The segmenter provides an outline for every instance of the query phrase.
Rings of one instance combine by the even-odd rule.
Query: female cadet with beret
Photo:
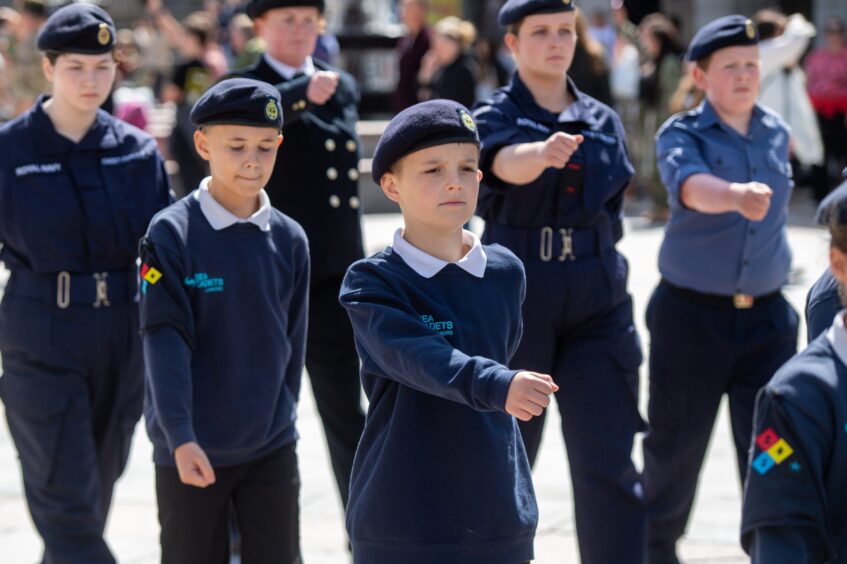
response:
[[[0,128],[0,259],[11,272],[0,310],[0,348],[4,370],[0,385],[8,425],[20,459],[28,508],[45,545],[43,562],[115,562],[103,536],[114,485],[126,465],[132,433],[142,409],[142,368],[135,297],[137,244],[153,214],[171,201],[164,164],[151,137],[99,109],[110,93],[115,74],[115,27],[109,15],[97,6],[73,3],[50,16],[38,38],[38,48],[45,52],[43,70],[52,87],[52,95],[43,95],[29,111]]]
[[[499,22],[509,28],[504,40],[518,63],[515,78],[475,110],[482,142],[480,168],[484,173],[477,212],[486,220],[484,243],[500,243],[516,253],[525,264],[528,289],[524,310],[524,337],[511,365],[552,375],[561,390],[556,393],[572,474],[576,522],[581,557],[585,564],[643,562],[645,515],[639,475],[630,458],[634,435],[645,427],[637,409],[638,370],[642,357],[638,338],[633,325],[632,300],[626,289],[628,266],[614,246],[622,238],[622,194],[633,174],[620,119],[609,107],[580,92],[567,75],[576,44],[574,7],[571,0],[508,0],[499,12]],[[540,444],[543,415],[520,425],[530,461],[534,461]]]
[[[847,310],[842,309],[830,319],[832,325],[812,341],[806,349],[789,360],[757,395],[742,512],[742,544],[754,564],[782,562],[847,564],[847,477],[843,470],[847,462],[847,329],[845,325]],[[844,286],[847,282],[847,192],[838,189],[819,211],[819,221],[828,226],[831,237],[830,252],[830,271],[836,281],[844,308]]]

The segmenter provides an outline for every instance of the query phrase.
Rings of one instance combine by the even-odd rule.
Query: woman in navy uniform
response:
[[[11,273],[0,310],[0,347],[4,371],[0,384],[8,425],[20,458],[26,497],[32,518],[45,544],[44,562],[114,563],[114,559],[102,536],[115,482],[125,468],[134,428],[142,409],[142,368],[135,297],[137,244],[153,214],[170,202],[169,187],[163,163],[152,137],[98,109],[110,93],[115,74],[113,21],[104,10],[88,4],[72,4],[55,12],[39,34],[38,47],[44,52],[43,69],[52,86],[52,96],[42,96],[28,112],[0,128],[0,244],[0,258]]]
[[[509,27],[505,40],[518,65],[513,81],[477,108],[475,113],[482,142],[480,167],[484,173],[477,212],[486,220],[484,243],[500,243],[516,253],[525,263],[528,288],[524,309],[524,337],[511,365],[551,374],[561,390],[556,393],[573,481],[576,523],[581,557],[586,564],[643,562],[645,517],[639,474],[630,459],[634,435],[645,428],[637,408],[638,368],[643,357],[633,323],[632,300],[626,289],[628,265],[614,247],[622,236],[622,193],[633,175],[620,119],[609,107],[580,92],[566,74],[573,57],[576,37],[574,5],[568,0],[508,0],[499,13],[499,22]],[[543,415],[520,425],[530,462],[535,460],[541,439]]]
[[[284,118],[285,143],[279,149],[273,175],[266,188],[272,204],[302,225],[308,237],[311,257],[310,297],[306,365],[328,443],[333,469],[343,504],[346,506],[353,457],[365,422],[360,399],[359,363],[350,322],[337,300],[342,280],[348,266],[363,256],[358,189],[359,140],[356,132],[358,92],[352,76],[311,57],[317,37],[324,6],[323,0],[258,0],[247,5],[248,15],[254,19],[258,36],[266,42],[266,52],[255,65],[237,74],[275,85],[280,92]]]
[[[842,309],[829,319],[831,326],[811,342],[807,348],[787,362],[757,396],[742,511],[742,544],[754,564],[769,564],[779,562],[847,564],[847,476],[844,471],[847,460],[847,329],[844,324],[847,310]],[[830,258],[831,273],[841,289],[847,281],[847,193],[843,190],[826,199],[820,217],[831,233]]]

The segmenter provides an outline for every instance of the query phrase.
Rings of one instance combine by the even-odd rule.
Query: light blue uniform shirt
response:
[[[704,293],[728,296],[739,293],[759,296],[779,290],[787,281],[791,259],[791,253],[786,236],[788,205],[793,184],[788,156],[789,133],[787,125],[774,113],[757,105],[754,109],[747,135],[743,136],[722,122],[709,101],[704,101],[698,108],[673,116],[660,129],[656,137],[658,168],[669,195],[670,215],[659,257],[659,269],[663,277],[672,284]],[[760,182],[769,186],[773,192],[769,211],[762,221],[749,221],[737,212],[714,214],[701,213],[688,208],[680,201],[680,189],[687,177],[699,173],[711,174],[731,182]]]

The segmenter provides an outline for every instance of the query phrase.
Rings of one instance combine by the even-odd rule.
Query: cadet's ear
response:
[[[706,71],[702,68],[700,64],[694,64],[691,68],[692,77],[697,88],[702,91],[706,91],[708,84],[706,78]]]
[[[277,140],[277,144],[279,148],[283,142],[283,135],[281,134],[279,134]]]
[[[477,172],[477,182],[481,182],[484,176],[482,170],[478,169]]]
[[[836,279],[843,285],[847,285],[847,254],[832,245],[830,248],[830,259],[831,269]]]
[[[208,146],[208,140],[206,132],[203,128],[197,128],[194,133],[194,140],[195,148],[200,157],[207,161],[210,161],[210,154]]]
[[[49,83],[53,82],[54,69],[54,65],[52,64],[47,56],[42,56],[41,61],[42,67],[42,71],[46,79]]]
[[[380,185],[387,198],[396,203],[400,204],[400,195],[397,189],[397,175],[393,172],[385,172],[380,180]]]

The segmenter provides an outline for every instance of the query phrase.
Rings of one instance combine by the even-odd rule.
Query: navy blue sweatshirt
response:
[[[361,379],[370,402],[365,428],[354,461],[347,514],[347,525],[356,564],[392,563],[415,564],[512,564],[532,559],[537,510],[528,462],[515,419],[504,412],[508,389],[516,372],[505,366],[516,350],[522,333],[521,307],[526,288],[522,263],[509,251],[497,245],[485,246],[488,259],[484,277],[479,279],[451,263],[431,278],[424,278],[411,269],[391,248],[350,266],[339,296],[351,319],[362,364]]]
[[[295,417],[304,359],[308,293],[309,262],[306,235],[297,223],[273,208],[267,233],[251,223],[239,223],[218,231],[211,227],[195,198],[188,196],[155,216],[141,245],[141,329],[146,367],[145,412],[148,433],[154,445],[154,463],[174,466],[173,449],[187,442],[197,441],[214,466],[229,466],[252,461],[296,440]]]
[[[792,563],[847,564],[847,398],[847,366],[844,361],[847,350],[847,335],[842,322],[837,321],[832,328],[839,347],[832,343],[827,332],[819,336],[804,350],[786,363],[757,397],[752,445],[743,501],[741,533],[743,547],[751,556],[752,564]]]

